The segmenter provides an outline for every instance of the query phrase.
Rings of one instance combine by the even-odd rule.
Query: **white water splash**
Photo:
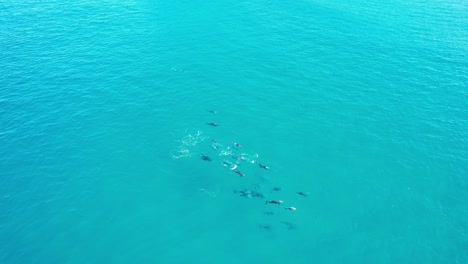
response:
[[[174,159],[178,159],[192,156],[192,153],[196,146],[201,142],[207,139],[207,137],[203,136],[201,131],[196,131],[196,132],[192,134],[188,134],[188,135],[179,140],[177,140],[178,144],[178,146],[172,153],[172,158]]]

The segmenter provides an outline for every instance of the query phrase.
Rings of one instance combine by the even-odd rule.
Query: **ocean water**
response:
[[[468,263],[468,2],[449,0],[369,1],[365,0],[221,1],[115,1],[1,0],[0,9],[0,263],[385,263]],[[264,204],[268,200],[284,200],[283,205]],[[229,169],[236,163],[244,178]],[[258,167],[259,162],[271,167],[268,171]],[[310,193],[306,198],[296,193],[300,191]],[[213,161],[201,160],[201,152]],[[297,207],[296,211],[284,210],[289,206]],[[239,142],[244,148],[234,147],[233,142]],[[243,197],[242,190],[252,193]]]

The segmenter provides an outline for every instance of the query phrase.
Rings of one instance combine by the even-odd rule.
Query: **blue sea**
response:
[[[116,1],[0,0],[0,264],[111,263],[283,263],[468,263],[468,1],[455,0],[403,0],[389,1],[349,0],[262,0],[174,1],[140,0]],[[265,203],[280,199],[283,204]]]

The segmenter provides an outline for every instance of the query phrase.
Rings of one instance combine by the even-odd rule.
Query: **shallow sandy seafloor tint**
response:
[[[296,263],[468,263],[468,172],[468,3],[461,1],[302,1],[122,1],[5,1],[0,6],[0,263]],[[273,200],[283,200],[281,205],[264,203]],[[297,211],[284,210],[292,205]],[[296,192],[308,192],[305,198]],[[202,160],[202,153],[212,161]]]

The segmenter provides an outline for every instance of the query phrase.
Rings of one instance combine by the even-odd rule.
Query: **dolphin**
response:
[[[203,154],[200,155],[200,156],[202,160],[208,161],[212,161],[212,159],[210,157]]]

